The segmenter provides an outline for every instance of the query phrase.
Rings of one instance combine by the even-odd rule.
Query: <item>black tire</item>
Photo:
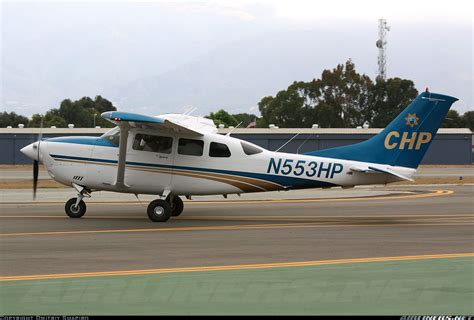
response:
[[[176,196],[168,196],[167,201],[170,205],[171,209],[171,216],[175,217],[180,215],[183,212],[184,206],[183,202],[180,197],[175,195]],[[171,197],[171,202],[170,200]]]
[[[65,211],[67,215],[71,218],[81,218],[86,212],[86,205],[85,203],[82,199],[77,206],[76,208],[76,204],[77,198],[71,198],[66,202],[65,207]]]
[[[167,201],[160,199],[158,199],[153,201],[148,205],[147,212],[149,219],[154,222],[166,222],[171,216],[171,208]]]

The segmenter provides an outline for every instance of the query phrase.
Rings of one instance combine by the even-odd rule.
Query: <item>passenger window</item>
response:
[[[264,151],[260,148],[252,144],[244,142],[241,142],[241,145],[245,154],[247,155],[251,155],[256,154],[263,152]]]
[[[212,157],[230,157],[231,155],[231,153],[227,145],[221,143],[211,142],[209,152],[209,156]]]
[[[181,138],[183,139],[179,139],[178,153],[184,155],[198,156],[202,156],[203,154],[203,150],[204,142],[201,140],[187,139]]]
[[[136,150],[152,152],[170,154],[172,149],[172,143],[173,139],[170,137],[150,135],[140,134],[136,134],[133,144],[133,149]]]

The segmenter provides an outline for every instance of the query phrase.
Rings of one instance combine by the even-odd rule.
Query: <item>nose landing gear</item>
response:
[[[72,198],[67,201],[65,205],[65,211],[67,215],[71,218],[81,218],[86,212],[86,205],[84,201],[82,199],[85,197],[90,197],[90,190],[87,189],[83,187],[73,183],[73,187],[78,191],[78,194],[77,198]]]
[[[80,198],[71,198],[66,202],[65,209],[67,215],[71,218],[80,218],[85,214],[86,210],[86,205],[84,201],[82,200],[76,201]]]

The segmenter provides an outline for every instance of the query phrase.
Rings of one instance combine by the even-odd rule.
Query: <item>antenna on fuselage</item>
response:
[[[299,131],[291,138],[276,150],[273,152],[277,152],[285,146],[300,134],[303,130],[302,128],[300,131]]]
[[[296,153],[297,154],[299,154],[300,148],[311,138],[313,134],[311,133],[298,147]]]
[[[192,106],[182,114],[187,115],[189,115],[197,109],[197,107],[194,107]]]
[[[226,135],[226,136],[230,136],[231,133],[243,123],[243,121],[241,121],[238,125],[231,129]]]

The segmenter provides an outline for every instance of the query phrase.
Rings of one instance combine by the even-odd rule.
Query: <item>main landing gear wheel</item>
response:
[[[180,215],[183,212],[184,206],[183,202],[179,196],[168,196],[167,201],[170,205],[171,209],[171,216],[175,217]],[[171,197],[171,201],[170,199]]]
[[[153,201],[148,205],[147,212],[148,216],[152,222],[166,222],[171,216],[171,207],[166,200],[158,199]]]
[[[80,200],[78,204],[76,206],[77,198],[71,198],[66,202],[65,209],[67,215],[71,218],[81,218],[86,212],[86,205],[84,201]]]

